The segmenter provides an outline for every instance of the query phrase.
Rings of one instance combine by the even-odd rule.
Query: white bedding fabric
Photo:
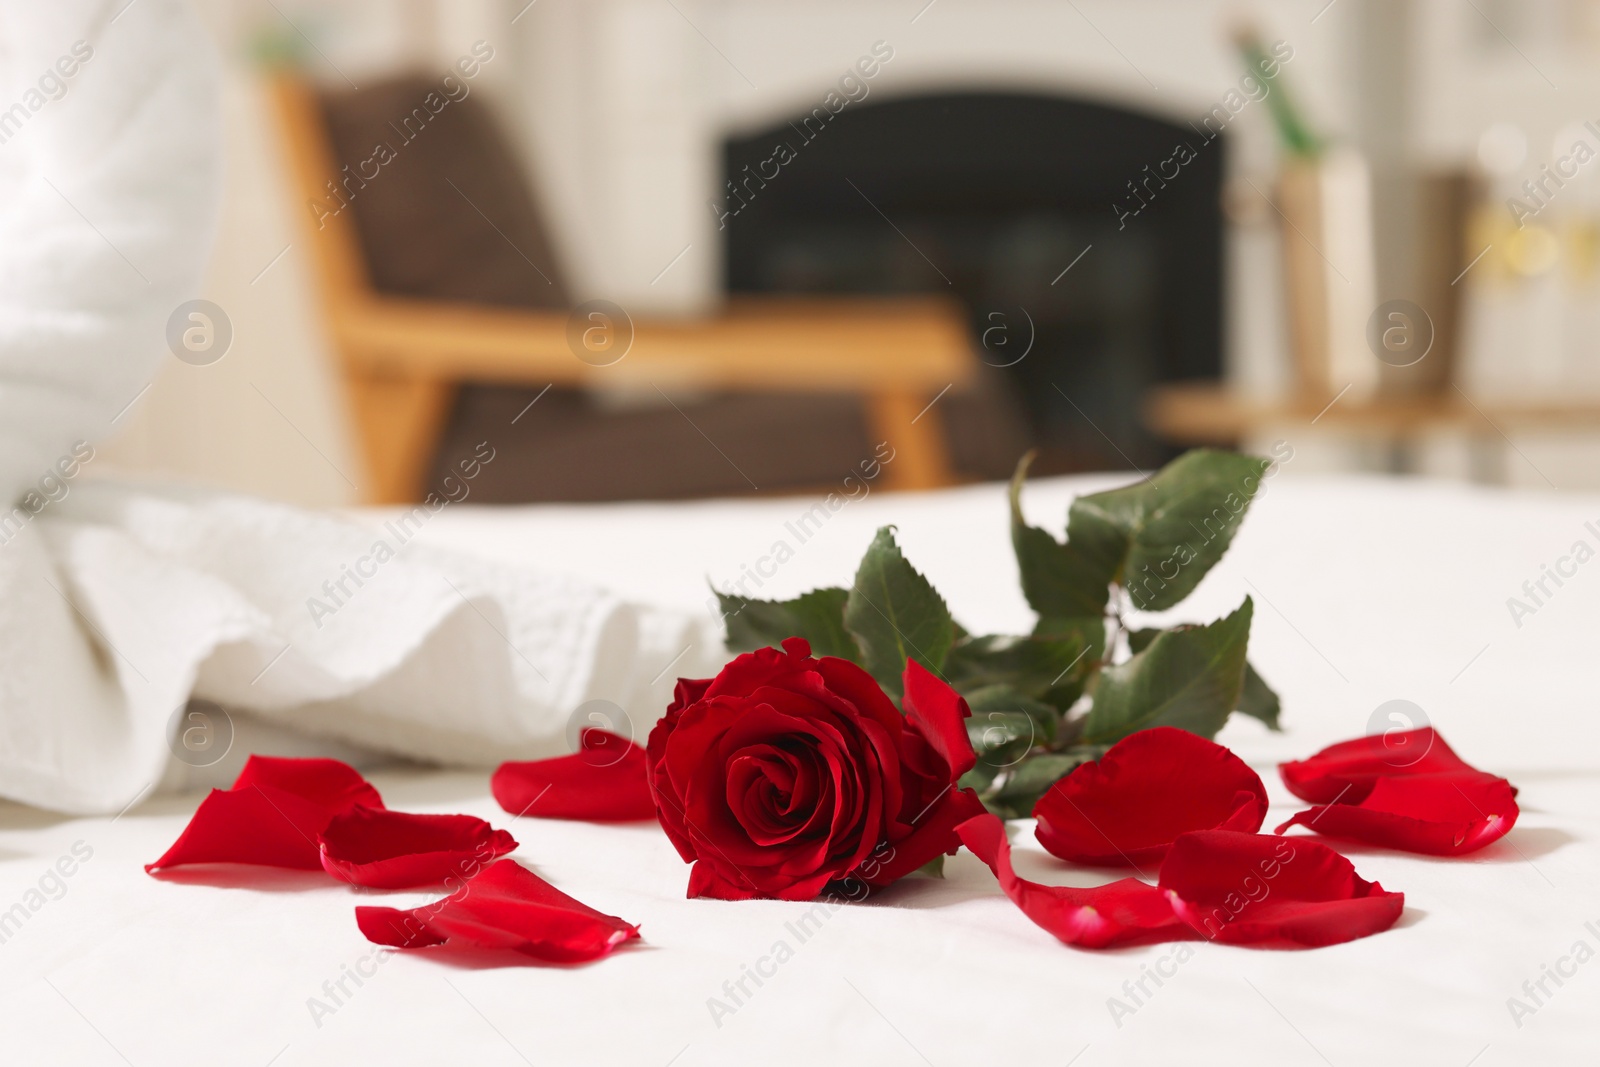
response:
[[[170,756],[189,695],[255,714],[232,719],[241,732],[263,722],[380,753],[478,767],[567,752],[568,717],[590,699],[625,707],[664,707],[675,679],[666,666],[699,674],[721,662],[709,614],[633,606],[591,582],[552,574],[536,555],[516,568],[417,544],[414,537],[449,511],[396,513],[372,530],[345,519],[225,494],[85,481],[0,549],[0,654],[7,693],[0,707],[0,794],[57,810],[116,812],[165,781],[179,783],[197,773]],[[216,772],[236,771],[249,743],[245,734]],[[396,553],[380,564],[372,547],[382,540]],[[358,564],[371,578],[344,578]]]
[[[1586,564],[1517,629],[1504,601],[1588,534],[1600,500],[1372,479],[1291,480],[1272,481],[1228,554],[1182,614],[1212,618],[1252,591],[1259,599],[1250,655],[1285,698],[1283,735],[1237,720],[1220,736],[1264,774],[1274,801],[1269,826],[1296,808],[1272,771],[1276,761],[1367,730],[1372,709],[1393,697],[1415,700],[1463,756],[1519,784],[1523,818],[1506,839],[1466,859],[1446,860],[1346,847],[1361,873],[1407,894],[1407,911],[1394,931],[1331,949],[1276,953],[1200,943],[1180,965],[1173,945],[1093,953],[1062,947],[1000,896],[992,876],[967,853],[949,862],[945,882],[917,880],[830,916],[804,945],[790,929],[807,905],[683,900],[687,870],[659,830],[510,818],[490,801],[482,772],[377,773],[374,779],[395,808],[480,814],[517,835],[520,859],[578,898],[641,924],[644,943],[582,969],[476,964],[406,953],[378,965],[354,924],[352,906],[372,898],[300,874],[249,872],[221,888],[181,874],[160,882],[140,869],[177,836],[199,796],[157,797],[116,818],[66,818],[0,807],[0,917],[15,903],[39,903],[0,943],[0,1002],[6,1003],[5,1062],[144,1063],[641,1064],[855,1063],[870,1064],[1436,1064],[1453,1067],[1590,1061],[1600,969],[1576,944],[1600,952],[1600,800],[1592,630],[1600,608],[1600,569]],[[702,605],[705,574],[722,582],[758,560],[812,501],[447,511],[419,541],[513,565],[553,561],[670,608]],[[761,590],[783,594],[846,577],[877,524],[895,521],[907,551],[973,629],[1016,630],[1030,621],[1015,585],[1000,486],[913,496],[877,494],[834,513]],[[785,940],[795,953],[718,1027],[707,1003]],[[1089,884],[1121,873],[1069,869],[1039,853],[1026,822],[1013,824],[1023,873],[1040,880]],[[1106,479],[1039,482],[1025,499],[1034,521],[1060,527],[1070,494]],[[36,898],[42,876],[79,841],[93,856]],[[1172,975],[1136,1004],[1122,988],[1152,968]],[[338,1003],[322,988],[350,968],[372,974]],[[382,900],[414,907],[432,894],[406,892]],[[1532,1001],[1522,984],[1543,979],[1548,994]],[[1113,1020],[1110,997],[1137,1009]],[[362,513],[357,520],[379,527],[387,514]],[[1535,1009],[1512,1018],[1509,997]],[[1557,987],[1544,966],[1570,972]]]

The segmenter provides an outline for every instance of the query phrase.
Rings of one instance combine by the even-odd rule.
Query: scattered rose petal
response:
[[[334,818],[320,835],[321,865],[333,877],[354,885],[389,889],[442,884],[449,880],[464,881],[518,845],[511,835],[474,816],[415,814],[359,806]]]
[[[1068,861],[1097,866],[1135,866],[1159,863],[1176,836],[1193,830],[1220,829],[1253,833],[1261,827],[1268,809],[1266,790],[1259,776],[1227,748],[1187,731],[1171,727],[1156,727],[1138,731],[1117,743],[1098,760],[1078,767],[1048,790],[1035,805],[1036,837],[1048,852]]]
[[[334,817],[360,806],[383,809],[381,796],[359,773],[345,763],[330,759],[293,759],[252,755],[231,790],[213,790],[201,803],[182,834],[161,858],[145,867],[147,871],[196,863],[239,863],[312,870],[323,868],[317,838]]]
[[[436,902],[411,910],[372,906],[356,907],[356,920],[363,934],[372,942],[393,947],[414,948],[444,944],[490,949],[512,949],[547,962],[568,963],[584,962],[604,956],[622,942],[639,936],[637,926],[598,911],[568,896],[512,860],[501,859],[465,883],[460,890]]]
[[[1193,938],[1192,932],[1174,913],[1171,903],[1159,888],[1134,878],[1126,878],[1099,887],[1083,888],[1044,885],[1021,878],[1013,870],[1004,824],[996,815],[985,814],[962,823],[957,829],[962,841],[995,872],[1003,891],[1032,921],[1067,944],[1088,948]]]
[[[958,851],[961,841],[956,832],[961,823],[986,813],[984,803],[973,790],[950,788],[925,811],[910,835],[895,844],[882,846],[849,876],[860,880],[874,889],[882,888],[919,869],[940,856]]]
[[[1183,835],[1174,842],[1161,867],[1159,883],[1175,913],[1205,939],[1234,944],[1325,946],[1357,939],[1388,929],[1403,911],[1404,894],[1384,891],[1380,884],[1359,878],[1349,860],[1317,841],[1224,831],[1201,831]]]
[[[1365,798],[1379,779],[1407,775],[1417,775],[1474,769],[1457,755],[1430,726],[1416,729],[1367,736],[1329,746],[1303,761],[1289,761],[1280,765],[1280,776],[1291,793],[1304,800],[1317,804],[1357,803]]]
[[[1276,829],[1280,835],[1291,825],[1303,825],[1324,835],[1413,852],[1436,855],[1460,855],[1480,849],[1505,835],[1515,823],[1520,811],[1508,781],[1477,770],[1381,778],[1358,804],[1343,803],[1314,807],[1298,813]]]
[[[657,816],[647,780],[645,750],[630,740],[596,728],[582,730],[579,753],[543,760],[503,763],[491,778],[491,792],[503,809],[515,815],[596,821],[652,820]]]

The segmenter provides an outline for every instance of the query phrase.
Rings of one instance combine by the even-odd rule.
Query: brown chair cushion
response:
[[[436,80],[409,76],[360,89],[326,94],[323,104],[337,161],[355,176],[350,203],[371,279],[378,290],[391,294],[539,308],[567,307],[568,299],[526,181],[477,92],[451,101]],[[387,163],[376,163],[380,144],[394,154]]]

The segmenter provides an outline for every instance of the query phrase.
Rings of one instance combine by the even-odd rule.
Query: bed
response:
[[[601,826],[507,816],[491,800],[484,771],[397,766],[370,773],[392,807],[476,814],[512,831],[523,846],[514,856],[583,901],[640,924],[643,941],[588,967],[559,967],[430,952],[380,956],[357,930],[351,909],[364,897],[318,876],[283,871],[143,873],[186,823],[199,793],[158,794],[113,817],[74,818],[0,805],[0,992],[6,1004],[5,1061],[91,1064],[604,1063],[651,1065],[834,1062],[882,1064],[1365,1063],[1490,1064],[1572,1062],[1591,1055],[1600,937],[1600,783],[1593,624],[1600,615],[1600,570],[1575,543],[1600,546],[1600,499],[1411,481],[1298,476],[1292,468],[1264,490],[1232,549],[1183,610],[1214,618],[1249,593],[1257,604],[1250,658],[1284,698],[1283,734],[1237,716],[1219,738],[1259,770],[1273,794],[1269,828],[1298,806],[1277,781],[1275,763],[1368,731],[1380,704],[1410,700],[1465,758],[1519,785],[1523,817],[1507,838],[1465,859],[1441,860],[1345,845],[1360,873],[1408,896],[1400,924],[1376,937],[1315,951],[1263,951],[1195,943],[1092,952],[1063,947],[1002,898],[989,871],[967,852],[947,862],[943,880],[914,876],[865,903],[818,912],[809,904],[685,900],[686,867],[654,824]],[[1032,621],[1015,584],[1002,487],[986,485],[922,494],[873,493],[834,512],[780,568],[761,562],[811,500],[444,510],[420,535],[435,545],[519,566],[556,567],[655,603],[704,611],[708,585],[760,570],[762,596],[783,596],[848,576],[875,526],[896,523],[904,548],[971,630],[1020,630]],[[1118,875],[1069,868],[1041,852],[1025,821],[1011,824],[1021,874],[1043,881],[1091,885]],[[1031,520],[1058,530],[1071,495],[1126,479],[1040,480],[1025,498]],[[410,908],[438,894],[403,891],[382,901]],[[387,513],[367,510],[352,517],[379,526]]]

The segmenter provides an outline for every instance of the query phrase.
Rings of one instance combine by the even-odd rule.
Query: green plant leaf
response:
[[[1068,542],[1096,566],[1103,567],[1115,557],[1111,579],[1127,588],[1135,606],[1144,611],[1163,611],[1180,603],[1224,555],[1260,485],[1261,475],[1270,465],[1268,460],[1227,452],[1195,449],[1178,458],[1148,479],[1134,485],[1076,498],[1069,509]]]
[[[989,710],[975,713],[967,721],[967,732],[979,761],[1002,769],[1015,763],[1043,739],[1037,718],[1021,710]]]
[[[1083,763],[1095,758],[1099,750],[1076,750],[1063,753],[1040,752],[1028,757],[1009,769],[999,788],[982,796],[987,809],[1002,818],[1025,818],[1031,815],[1034,803],[1058,780]]]
[[[890,694],[898,699],[902,692],[902,676],[907,659],[914,659],[935,674],[940,674],[957,629],[946,604],[926,578],[906,561],[894,539],[893,526],[879,528],[861,563],[844,608],[844,625],[860,647],[863,665]]]
[[[1109,589],[1116,563],[1120,561],[1120,552],[1108,563],[1105,558],[1089,558],[1070,538],[1067,544],[1060,543],[1047,531],[1027,524],[1021,512],[1021,493],[1034,453],[1030,452],[1019,461],[1010,485],[1011,536],[1024,594],[1031,608],[1043,619],[1068,619],[1103,616],[1109,597]]]
[[[981,761],[960,778],[957,784],[959,788],[969,788],[982,795],[988,790],[1003,768],[997,765],[986,764]]]
[[[1257,719],[1274,731],[1282,731],[1279,720],[1281,705],[1278,696],[1251,665],[1246,662],[1240,699],[1236,711]]]
[[[986,686],[1004,685],[1065,711],[1077,699],[1089,674],[1097,667],[1104,653],[1106,626],[1104,618],[1051,620],[1057,630],[1051,634],[1027,636],[990,635],[956,640],[946,659],[945,670],[948,681],[963,693]]]
[[[1136,654],[1143,651],[1163,630],[1159,628],[1147,628],[1128,631],[1127,635],[1129,643],[1130,652]]]
[[[1279,698],[1247,660],[1238,706],[1233,710],[1259,720],[1275,731],[1282,731],[1279,719],[1281,707]],[[1158,629],[1132,630],[1128,635],[1131,652],[1139,653],[1162,631]]]
[[[1048,745],[1054,741],[1061,721],[1061,712],[1049,704],[1031,698],[1006,685],[992,685],[965,693],[972,714],[966,721],[967,732],[980,764],[998,771],[1015,764],[1037,746]]]
[[[1034,717],[1041,723],[1040,740],[1047,742],[1053,739],[1055,731],[1054,724],[1061,720],[1061,711],[1046,702],[1032,698],[1005,684],[996,684],[975,689],[962,693],[975,717],[981,712],[995,711],[1020,712]]]
[[[941,853],[917,869],[916,873],[924,874],[936,878],[944,878],[944,865],[945,855]]]
[[[1088,743],[1110,744],[1140,729],[1160,725],[1177,726],[1210,739],[1239,704],[1243,683],[1246,650],[1253,611],[1252,600],[1247,596],[1242,605],[1228,616],[1207,625],[1189,626],[1158,632],[1143,649],[1126,662],[1102,670],[1083,734]]]
[[[860,663],[862,655],[844,625],[844,613],[849,591],[837,586],[811,591],[789,601],[754,600],[713,590],[720,604],[726,627],[726,644],[730,651],[743,652],[770,646],[776,647],[786,638],[796,636],[809,640],[814,656],[838,656]]]
[[[972,715],[965,721],[968,735],[978,759],[974,767],[963,776],[958,785],[981,793],[989,788],[998,776],[1030,753],[1035,746],[1053,741],[1060,727],[1061,713],[1049,704],[1030,698],[1007,685],[991,685],[964,692]]]

